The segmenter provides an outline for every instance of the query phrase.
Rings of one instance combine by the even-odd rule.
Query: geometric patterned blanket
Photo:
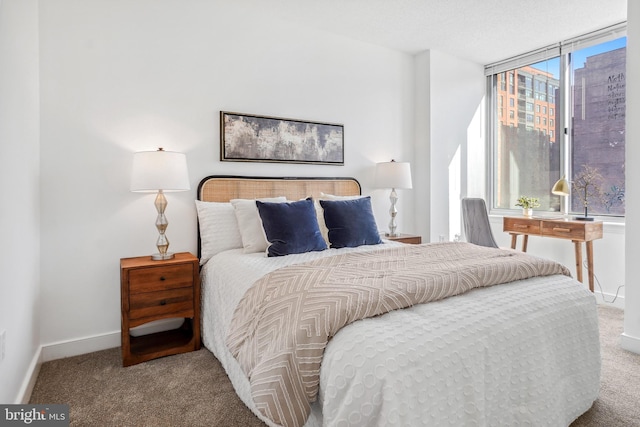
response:
[[[346,253],[281,268],[266,275],[253,284],[243,297],[235,311],[226,343],[249,380],[253,399],[259,411],[278,425],[298,427],[304,424],[310,413],[310,404],[317,399],[320,368],[325,347],[330,339],[343,327],[357,320],[382,314],[387,312],[460,294],[477,287],[490,286],[538,276],[561,274],[570,276],[569,269],[555,262],[514,251],[483,247],[461,242],[447,242],[435,244],[394,246],[371,252]]]

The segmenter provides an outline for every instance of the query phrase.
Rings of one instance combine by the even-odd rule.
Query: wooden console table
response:
[[[574,242],[577,280],[583,283],[582,252],[582,242],[586,244],[586,249],[588,269],[589,288],[593,293],[594,289],[593,258],[593,240],[603,238],[603,223],[599,221],[582,221],[563,219],[524,217],[503,217],[503,230],[511,235],[511,248],[515,250],[519,234],[523,236],[522,251],[526,252],[529,235],[566,239]]]

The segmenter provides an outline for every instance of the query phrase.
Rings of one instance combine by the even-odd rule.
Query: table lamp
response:
[[[562,176],[563,177],[556,181],[556,182],[551,189],[551,193],[555,194],[557,196],[565,197],[569,195],[569,181],[567,181],[567,179],[566,175],[562,175]],[[561,205],[561,209],[562,211],[562,207]]]
[[[391,192],[390,196],[391,206],[389,211],[391,218],[389,225],[389,231],[386,235],[390,237],[397,237],[396,229],[397,227],[395,221],[397,214],[396,204],[398,200],[396,189],[411,189],[412,185],[410,163],[406,162],[398,162],[392,160],[389,162],[384,162],[376,164],[375,181],[376,188],[391,188]]]
[[[569,194],[569,184],[566,178],[566,175],[563,175],[554,185],[552,188],[552,193],[556,195],[563,196],[568,196]]]
[[[135,192],[157,192],[155,203],[158,214],[155,224],[159,234],[156,244],[159,252],[152,255],[152,260],[166,260],[174,257],[173,253],[168,252],[169,242],[165,234],[168,222],[164,213],[167,205],[167,201],[163,192],[185,191],[190,189],[186,158],[183,153],[164,151],[162,147],[155,151],[146,151],[134,153],[130,191]]]

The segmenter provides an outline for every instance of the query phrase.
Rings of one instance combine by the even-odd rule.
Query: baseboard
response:
[[[620,345],[622,349],[633,352],[633,353],[640,354],[640,339],[636,337],[629,336],[622,332],[621,337]]]
[[[121,333],[118,331],[99,335],[47,344],[42,346],[42,362],[45,362],[58,359],[75,356],[116,347],[121,346]]]
[[[121,346],[121,332],[117,331],[83,338],[69,340],[48,344],[42,346],[42,362],[80,355]],[[135,336],[158,332],[179,327],[185,320],[181,318],[170,318],[147,323],[135,328],[130,331],[131,335]]]
[[[593,294],[596,296],[596,300],[598,304],[609,306],[617,308],[624,310],[625,308],[625,300],[624,296],[617,296],[607,293],[603,294],[596,290]]]
[[[22,385],[15,400],[14,404],[28,404],[42,364],[42,346],[39,346],[28,368]]]

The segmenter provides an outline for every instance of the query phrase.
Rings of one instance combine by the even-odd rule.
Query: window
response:
[[[518,116],[526,119],[518,121],[517,125],[512,128],[499,121],[493,121],[493,168],[496,172],[494,180],[493,207],[506,209],[515,208],[516,199],[521,195],[525,195],[539,197],[541,204],[541,208],[546,210],[553,209],[559,210],[561,206],[554,206],[550,196],[550,190],[554,182],[559,178],[560,154],[558,145],[551,141],[551,137],[532,127],[534,116],[532,103],[523,103],[524,110],[522,116],[518,110]],[[521,75],[534,75],[541,80],[558,79],[554,76],[559,75],[559,62],[547,64],[545,71],[528,65],[513,70],[510,74]],[[543,193],[548,197],[541,197]]]
[[[570,150],[571,154],[571,175],[574,180],[582,173],[585,167],[592,168],[601,176],[596,178],[599,182],[602,200],[589,200],[589,211],[596,214],[624,215],[625,165],[625,137],[626,39],[619,39],[573,52],[571,64],[571,87],[572,97]],[[571,198],[571,205],[574,211],[581,205],[580,195],[574,192]]]
[[[514,209],[517,198],[522,195],[539,197],[542,210],[558,212],[565,209],[561,197],[551,194],[552,185],[563,175],[575,182],[585,170],[596,171],[596,182],[599,193],[591,195],[588,200],[590,213],[596,215],[624,216],[625,178],[625,135],[626,41],[624,25],[617,25],[598,32],[486,67],[489,100],[504,94],[506,85],[503,81],[506,72],[509,77],[509,87],[518,82],[516,89],[520,100],[509,114],[516,122],[508,123],[497,115],[499,110],[490,107],[489,131],[492,157],[491,208]],[[585,207],[578,191],[573,191],[566,201],[569,213],[581,213]],[[539,111],[550,118],[540,120]],[[534,99],[536,113],[534,126]]]

